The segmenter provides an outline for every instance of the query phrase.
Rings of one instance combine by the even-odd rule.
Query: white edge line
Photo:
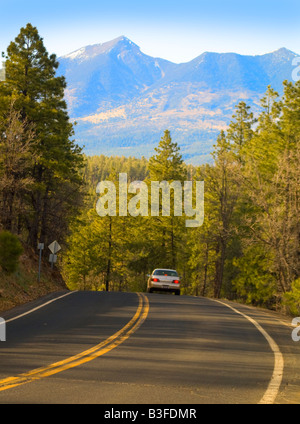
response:
[[[283,375],[284,361],[283,356],[277,344],[271,336],[263,329],[259,323],[252,318],[229,305],[221,301],[215,299],[211,299],[221,304],[226,306],[247,319],[258,329],[268,342],[274,354],[274,367],[272,376],[267,389],[263,396],[259,402],[259,404],[273,404],[277,396],[282,380]]]
[[[8,323],[15,320],[27,315],[36,311],[37,310],[42,308],[53,302],[54,302],[71,294],[76,292],[77,291],[72,291],[63,295],[50,300],[26,312],[15,317],[11,318],[7,320],[0,321],[0,325],[3,324]]]

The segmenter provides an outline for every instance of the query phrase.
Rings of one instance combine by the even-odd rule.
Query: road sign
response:
[[[58,262],[57,261],[57,255],[51,254],[49,256],[49,262],[54,263]]]
[[[52,253],[53,254],[55,255],[60,249],[61,251],[61,246],[59,245],[57,241],[55,241],[51,243],[48,247]]]

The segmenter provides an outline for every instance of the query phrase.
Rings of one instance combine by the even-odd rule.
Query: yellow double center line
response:
[[[14,377],[10,377],[0,380],[0,391],[2,391],[27,383],[46,377],[50,376],[85,363],[105,354],[118,346],[126,340],[140,327],[147,317],[149,310],[149,302],[147,297],[143,294],[137,293],[139,300],[139,304],[136,312],[133,318],[120,330],[102,342],[95,346],[76,355],[52,364],[48,366],[35,369],[29,372]]]

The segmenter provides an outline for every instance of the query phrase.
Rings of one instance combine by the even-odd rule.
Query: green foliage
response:
[[[229,126],[228,133],[228,140],[233,144],[234,148],[238,151],[242,148],[243,145],[250,141],[253,136],[253,131],[252,127],[255,121],[252,112],[250,111],[250,107],[245,104],[245,102],[240,102],[236,107],[236,112],[234,116],[233,114],[233,119]]]
[[[276,293],[276,280],[272,274],[268,272],[268,265],[270,261],[265,252],[258,246],[251,246],[243,252],[243,256],[233,260],[233,265],[238,268],[238,275],[233,281],[233,286],[236,290],[237,294],[247,303],[255,305],[271,305]]]
[[[183,277],[183,293],[243,300],[248,303],[271,306],[274,299],[283,297],[294,312],[299,309],[299,285],[300,267],[299,226],[300,98],[300,83],[284,82],[284,94],[282,98],[269,86],[261,101],[261,114],[255,119],[250,107],[243,102],[238,104],[227,131],[221,131],[212,152],[213,164],[197,167],[185,166],[177,143],[172,140],[170,132],[166,129],[150,159],[100,156],[84,157],[80,149],[72,138],[74,134],[64,98],[65,78],[56,76],[58,65],[55,55],[49,55],[36,28],[28,24],[7,48],[6,79],[0,83],[0,227],[20,236],[35,248],[39,241],[46,244],[56,238],[63,244],[66,240],[68,248],[63,260],[63,273],[71,288],[101,290],[144,290],[148,273],[157,266],[176,268]],[[96,212],[96,185],[105,178],[118,184],[118,174],[127,173],[128,183],[138,180],[147,183],[149,199],[151,198],[151,181],[205,181],[205,222],[200,228],[185,228],[185,216],[174,216],[174,194],[171,190],[171,216],[99,216]],[[18,256],[17,243],[12,241],[9,257],[16,265]],[[16,268],[6,258],[0,265],[8,272]],[[159,197],[159,209],[161,213],[163,203]],[[128,197],[128,202],[134,197],[132,192]]]
[[[157,148],[155,148],[156,154],[151,157],[149,161],[149,167],[150,177],[152,181],[179,181],[183,180],[184,174],[184,170],[183,161],[182,157],[180,153],[180,149],[177,143],[172,142],[170,131],[165,130],[164,135],[161,139],[159,144]]]
[[[179,216],[174,216],[174,194],[171,190],[170,197],[170,216],[161,216],[152,218],[148,226],[155,248],[154,250],[157,257],[157,266],[172,268],[173,269],[177,267],[180,260],[180,256],[179,252],[182,251],[182,245],[185,235],[184,218]],[[186,178],[187,174],[187,170],[183,162],[182,156],[178,145],[172,141],[170,131],[166,130],[158,145],[155,149],[156,154],[149,159],[149,173],[151,181],[166,181],[170,183],[173,181],[178,181],[183,182]],[[162,212],[161,197],[160,199],[159,211]]]
[[[56,238],[62,243],[67,233],[69,224],[76,214],[81,201],[82,176],[80,174],[83,164],[81,149],[73,142],[73,127],[68,116],[66,103],[64,99],[65,78],[56,76],[58,65],[55,54],[49,55],[39,34],[37,29],[28,23],[7,48],[6,79],[0,82],[0,151],[8,150],[10,156],[0,161],[0,173],[6,181],[13,181],[8,190],[8,184],[0,188],[0,209],[5,210],[0,219],[0,223],[5,229],[21,233],[34,249],[39,241],[46,244]],[[14,158],[14,167],[12,173],[10,159]],[[21,158],[15,155],[19,150]],[[8,139],[14,142],[8,144]]]
[[[84,227],[74,232],[74,238],[79,237],[78,245],[88,246],[88,276],[91,288],[97,278],[101,280],[99,287],[122,290],[135,290],[145,287],[147,273],[157,266],[176,268],[183,277],[183,293],[237,299],[256,305],[276,308],[278,300],[284,298],[295,306],[298,298],[297,282],[300,274],[299,253],[299,165],[300,160],[299,137],[297,131],[299,121],[298,110],[295,106],[300,96],[300,84],[285,83],[285,93],[282,100],[278,100],[278,95],[270,86],[261,101],[262,111],[256,122],[249,107],[241,101],[227,132],[222,131],[216,141],[212,155],[214,164],[191,168],[184,165],[177,143],[173,143],[169,130],[165,132],[149,161],[134,159],[96,157],[88,158],[85,176],[88,187],[94,187],[89,192],[88,209],[95,206],[95,186],[100,176],[114,179],[119,172],[128,172],[129,180],[142,179],[148,184],[150,194],[150,181],[183,181],[190,177],[193,181],[205,181],[205,223],[199,228],[185,228],[185,217],[175,217],[171,206],[171,216],[145,217],[98,217],[92,208],[88,213],[89,219],[88,230]],[[73,282],[80,281],[80,273],[84,274],[79,265]]]
[[[156,180],[161,181],[168,176],[172,179],[179,178],[183,180],[186,171],[178,147],[172,143],[169,131],[159,146],[155,159],[149,163],[144,159],[126,158],[105,158],[104,156],[87,158],[84,174],[88,189],[88,194],[83,218],[72,228],[72,233],[69,239],[69,248],[64,263],[64,271],[70,287],[101,289],[110,290],[114,288],[120,290],[144,290],[148,274],[155,266],[176,267],[179,261],[182,242],[184,225],[181,217],[173,217],[111,216],[100,217],[96,212],[95,207],[96,200],[95,193],[96,184],[103,178],[115,182],[118,197],[118,173],[127,172],[128,184],[133,180],[144,180],[149,182],[149,173],[155,173]],[[134,196],[129,194],[128,201]]]
[[[6,273],[11,274],[16,271],[18,265],[18,261],[21,254],[22,254],[23,250],[22,246],[18,238],[14,235],[7,231],[2,231],[0,234],[0,265]]]
[[[298,278],[298,279],[291,283],[291,290],[285,293],[284,296],[284,303],[288,308],[290,313],[295,316],[299,316],[300,312],[300,278]]]

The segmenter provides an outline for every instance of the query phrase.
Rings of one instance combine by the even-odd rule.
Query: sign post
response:
[[[38,282],[40,282],[41,270],[41,263],[42,255],[42,251],[44,248],[44,243],[40,243],[38,244],[39,254],[39,261],[38,278]]]
[[[60,250],[61,250],[61,247],[57,241],[53,241],[48,247],[51,252],[50,256],[49,257],[49,262],[51,263],[51,267],[53,270],[53,266],[56,261],[57,261],[57,257],[56,253]]]

